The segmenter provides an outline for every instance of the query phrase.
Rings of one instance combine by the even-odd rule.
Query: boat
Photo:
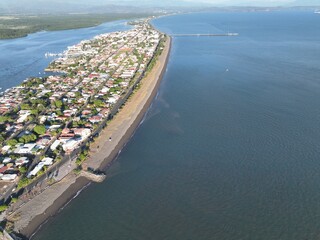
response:
[[[313,13],[317,14],[320,14],[320,10],[317,10]]]
[[[228,31],[227,36],[238,36],[240,34],[236,33],[229,33]]]

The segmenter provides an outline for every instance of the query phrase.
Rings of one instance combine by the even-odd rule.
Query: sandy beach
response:
[[[101,132],[100,136],[90,147],[91,150],[89,158],[84,165],[87,167],[96,170],[103,170],[108,166],[117,155],[124,145],[132,135],[139,124],[150,105],[157,92],[161,80],[167,63],[172,39],[168,38],[166,45],[156,64],[153,68],[141,82],[141,86],[139,90],[130,97],[123,108],[121,110],[113,119],[107,127]],[[111,141],[108,140],[111,136]]]
[[[155,65],[152,69],[141,81],[140,89],[135,92],[128,100],[122,108],[91,146],[89,159],[85,162],[84,167],[86,166],[95,169],[103,170],[110,166],[112,162],[116,157],[120,151],[128,141],[138,126],[152,102],[158,90],[158,87],[165,71],[169,56],[171,47],[171,39],[168,37],[164,48]],[[72,172],[58,183],[54,184],[10,215],[10,220],[14,221],[14,230],[18,233],[20,233],[29,238],[48,218],[53,216],[82,189],[87,185],[90,181],[83,177],[77,176]],[[108,140],[111,136],[111,141]]]

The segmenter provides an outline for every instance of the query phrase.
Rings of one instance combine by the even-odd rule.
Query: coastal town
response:
[[[108,128],[108,123],[119,110],[134,91],[138,89],[140,81],[147,72],[151,70],[164,47],[165,35],[154,29],[146,18],[146,20],[132,22],[132,30],[102,34],[69,47],[59,58],[53,60],[45,71],[53,73],[46,77],[33,77],[26,80],[20,85],[6,90],[0,97],[0,200],[2,204],[0,211],[4,211],[12,200],[20,196],[24,189],[30,189],[41,181],[52,181],[58,174],[59,168],[65,163],[73,161],[73,167],[67,171],[75,172],[89,169],[84,169],[83,164],[87,159],[90,149],[90,145],[104,128]],[[106,141],[113,141],[110,135]]]

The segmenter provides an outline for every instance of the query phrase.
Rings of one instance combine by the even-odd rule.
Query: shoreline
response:
[[[24,221],[19,220],[15,222],[15,232],[22,234],[27,238],[29,238],[36,234],[42,226],[47,224],[48,221],[57,214],[77,196],[91,181],[90,181],[83,177],[71,173],[66,176],[67,182],[63,181],[53,185],[30,201],[27,204],[17,211],[20,215],[26,215]],[[105,156],[99,163],[98,169],[103,170],[108,169],[117,158],[121,150],[129,141],[139,126],[156,95],[160,84],[166,69],[170,54],[172,41],[170,36],[167,36],[164,49],[158,58],[155,65],[152,69],[141,81],[141,89],[134,93],[130,97],[124,105],[122,109],[114,118],[110,125],[117,122],[117,118],[120,118],[126,112],[136,113],[134,119],[129,119],[131,124],[126,123],[128,128],[124,129],[124,133],[120,132],[121,135],[119,141],[115,142],[115,146],[107,155],[102,151],[98,151]],[[33,208],[37,197],[39,202],[46,202],[47,198],[51,199],[53,203],[42,206],[35,212]],[[100,136],[95,142],[95,144],[99,144],[107,139],[109,138],[104,131],[109,130],[108,127],[102,131]],[[131,107],[135,104],[141,106],[139,112],[135,112]],[[140,95],[144,95],[143,102],[137,102]],[[16,222],[19,222],[20,227],[16,226]],[[53,191],[55,187],[57,191]]]
[[[45,27],[40,29],[30,30],[36,25],[32,25],[28,26],[30,31],[20,34],[9,37],[2,37],[0,38],[0,42],[3,41],[13,40],[26,38],[30,36],[31,35],[40,33],[45,32],[66,31],[82,29],[86,29],[98,27],[104,24],[110,23],[113,22],[130,21],[142,18],[146,18],[151,16],[155,14],[151,12],[148,14],[142,14],[144,13],[129,15],[131,14],[130,12],[128,16],[120,17],[116,17],[113,19],[104,19],[102,20],[98,19],[97,22],[92,23],[87,25],[79,25],[66,27],[56,26],[52,26],[48,28]],[[93,18],[90,17],[95,15],[94,13],[72,14],[68,13],[57,15],[57,17],[60,16],[65,17],[78,16],[82,15],[86,17],[89,15],[88,19],[89,21]],[[28,18],[23,18],[29,15],[19,14],[17,14],[17,17],[23,20],[25,20]],[[35,14],[38,16],[43,17],[47,17],[52,15],[48,14],[50,15],[45,14],[41,16],[43,14]],[[7,15],[5,14],[0,14],[0,17],[4,15]],[[54,22],[49,22],[50,25]],[[18,27],[20,26],[19,24]]]
[[[171,48],[171,37],[167,37],[166,45],[163,51],[164,55],[160,55],[157,60],[157,64],[153,68],[141,81],[142,85],[146,81],[151,78],[156,78],[153,86],[143,86],[135,93],[130,96],[138,98],[137,95],[148,92],[152,87],[152,89],[147,98],[144,102],[140,102],[143,106],[133,106],[135,101],[130,98],[128,100],[124,105],[123,109],[117,114],[107,128],[102,131],[100,136],[95,143],[90,146],[92,152],[95,151],[92,155],[91,158],[86,161],[84,165],[93,169],[102,171],[109,167],[109,166],[113,161],[118,156],[119,152],[132,136],[139,125],[152,102],[158,91],[158,88],[165,72],[168,61]],[[134,113],[138,113],[135,116],[121,116],[121,111],[123,114],[123,110],[128,103],[129,106],[131,102],[132,103],[130,107],[136,107],[137,111],[130,111]],[[114,139],[113,132],[112,130],[119,131],[121,130],[117,129],[123,126],[121,125],[117,125],[112,123],[118,123],[119,121],[123,121],[126,128],[126,131],[122,133],[119,139]],[[135,119],[131,123],[125,122],[122,117],[133,118]],[[110,133],[112,136],[112,143],[104,140],[109,138]],[[104,155],[105,151],[104,150],[108,152],[107,156]],[[101,139],[103,135],[106,136],[105,139]],[[103,153],[102,157],[99,153]],[[146,90],[141,88],[146,87]],[[114,142],[118,140],[115,145]],[[109,149],[112,148],[112,151]]]
[[[54,202],[53,204],[46,209],[45,213],[48,217],[41,215],[36,215],[28,225],[27,227],[22,233],[30,239],[44,226],[55,216],[61,212],[64,208],[68,206],[70,202],[74,199],[84,190],[91,184],[91,181],[86,179],[85,177],[78,177],[75,182],[70,185],[69,186]]]

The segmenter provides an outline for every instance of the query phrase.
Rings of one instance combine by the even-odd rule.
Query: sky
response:
[[[0,0],[0,13],[13,13],[17,12],[21,13],[36,12],[57,12],[61,11],[70,12],[82,12],[87,10],[93,12],[103,6],[107,9],[109,8],[111,12],[116,11],[134,11],[138,9],[159,7],[163,9],[173,7],[216,7],[239,6],[247,6],[276,7],[281,6],[285,7],[300,6],[320,6],[320,0]],[[117,9],[109,7],[112,5],[117,6]],[[119,8],[119,6],[125,7],[127,8]]]
[[[320,5],[320,0],[0,0],[0,6],[5,7],[6,5],[19,4],[21,8],[21,2],[28,4],[40,3],[59,2],[67,4],[71,4],[78,3],[89,5],[105,5],[109,4],[122,5],[147,5],[152,6],[163,5],[163,2],[170,5],[200,5],[207,4],[205,5],[228,6],[276,6],[299,5]]]

